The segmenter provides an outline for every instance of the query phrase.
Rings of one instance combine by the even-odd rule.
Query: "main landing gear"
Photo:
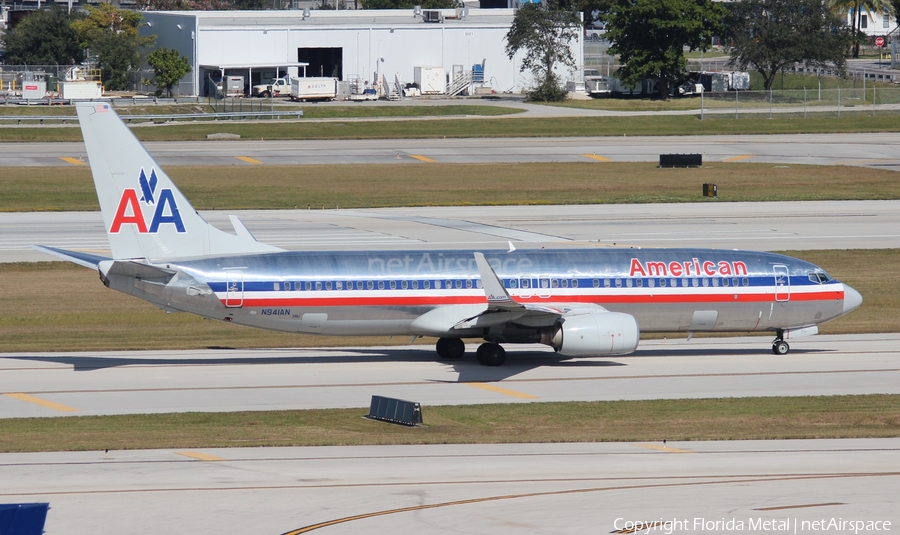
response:
[[[441,338],[437,341],[436,348],[439,358],[449,360],[453,360],[461,358],[465,352],[465,344],[460,338]]]
[[[481,364],[487,366],[500,366],[505,362],[506,356],[505,350],[501,345],[493,343],[483,343],[479,347],[476,353],[477,361]],[[439,358],[446,360],[454,360],[459,359],[465,354],[465,346],[462,340],[457,338],[440,338],[436,344],[436,348]]]
[[[784,331],[782,330],[777,331],[775,340],[773,341],[772,348],[773,353],[777,355],[786,355],[790,351],[790,347],[788,343],[783,340],[784,336]]]
[[[478,347],[476,354],[477,361],[481,364],[487,366],[500,366],[505,362],[506,354],[505,350],[501,345],[493,343],[483,343]]]

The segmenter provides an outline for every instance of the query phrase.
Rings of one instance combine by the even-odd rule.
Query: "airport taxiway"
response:
[[[99,533],[269,535],[310,533],[333,534],[547,534],[626,533],[627,524],[661,522],[651,533],[875,533],[864,526],[879,526],[884,534],[900,530],[900,439],[877,439],[623,443],[460,445],[220,449],[0,454],[0,502],[50,502],[46,534],[91,535]],[[825,529],[836,520],[844,529]]]
[[[348,210],[293,210],[205,211],[201,214],[219,229],[231,230],[228,214],[237,214],[260,241],[287,249],[308,250],[459,248],[506,249],[510,240],[518,247],[600,246],[733,248],[765,251],[827,249],[900,248],[900,201],[848,201],[642,204],[618,205],[448,207],[397,208]],[[45,212],[37,213],[0,213],[0,262],[54,260],[50,256],[32,249],[31,244],[92,251],[103,254],[108,251],[108,243],[100,212]]]
[[[472,358],[476,345],[469,345],[467,358],[457,361],[439,361],[430,345],[388,347],[7,354],[0,354],[0,418],[212,411],[228,411],[368,407],[372,394],[421,402],[427,418],[427,406],[444,405],[527,402],[868,394],[900,394],[900,334],[816,336],[791,340],[792,352],[784,357],[770,353],[771,336],[750,337],[644,340],[636,353],[622,357],[569,359],[543,346],[509,347],[506,365],[496,368],[481,366]]]
[[[735,161],[780,164],[850,165],[900,170],[900,133],[838,133],[830,134],[727,135],[606,137],[465,138],[361,140],[256,140],[177,142],[148,142],[144,145],[161,166],[177,166],[346,164],[477,163],[593,162],[602,161],[637,162],[658,162],[660,153],[701,153],[705,165]],[[21,166],[79,166],[88,164],[83,142],[61,143],[0,143],[0,167]],[[440,121],[435,121],[435,134],[440,135]],[[229,126],[223,123],[222,130],[227,133]]]

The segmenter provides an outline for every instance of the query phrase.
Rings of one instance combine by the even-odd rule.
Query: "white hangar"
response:
[[[505,53],[505,36],[511,25],[515,11],[511,9],[478,9],[463,8],[443,10],[349,10],[221,11],[145,12],[142,34],[157,36],[155,46],[176,49],[190,61],[193,70],[177,88],[181,95],[201,96],[207,94],[207,79],[224,74],[245,77],[248,87],[289,72],[295,75],[299,65],[306,64],[306,76],[333,76],[345,82],[372,82],[383,75],[391,85],[397,77],[402,83],[414,82],[416,72],[444,73],[441,85],[446,89],[459,74],[472,72],[475,65],[483,66],[483,86],[497,92],[519,92],[531,85],[530,72],[520,73],[521,57],[509,59]],[[583,63],[583,48],[580,38],[570,45],[579,69]],[[574,73],[558,72],[563,79],[575,79]]]

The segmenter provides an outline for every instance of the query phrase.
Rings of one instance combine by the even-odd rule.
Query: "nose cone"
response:
[[[852,288],[844,284],[844,287],[843,314],[846,314],[859,307],[862,303],[863,299],[859,292]]]

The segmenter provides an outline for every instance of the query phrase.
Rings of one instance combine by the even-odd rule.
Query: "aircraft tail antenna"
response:
[[[85,102],[76,104],[77,112],[90,164],[94,182],[112,254],[115,259],[136,259],[160,260],[191,257],[274,252],[280,249],[258,242],[246,236],[237,236],[223,232],[207,223],[196,211],[108,103]]]

